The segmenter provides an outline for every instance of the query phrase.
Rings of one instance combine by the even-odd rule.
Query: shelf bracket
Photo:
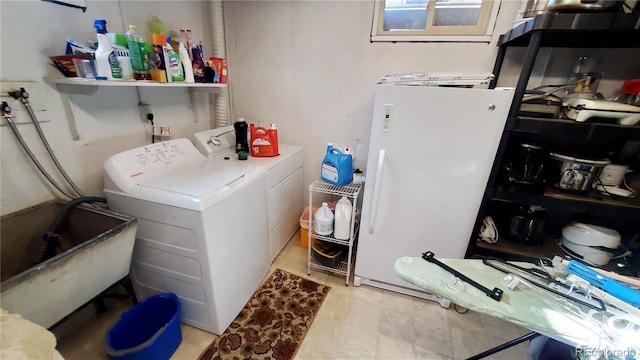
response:
[[[71,107],[69,96],[68,94],[63,92],[59,92],[59,94],[65,115],[72,138],[75,141],[80,140],[80,137],[77,126],[75,116]]]
[[[81,140],[74,114],[71,105],[71,101],[69,95],[72,94],[93,95],[97,94],[99,90],[99,86],[95,85],[81,85],[57,83],[50,81],[45,78],[45,83],[57,90],[69,129],[73,141]]]
[[[70,94],[83,95],[98,95],[100,86],[96,85],[77,85],[73,84],[57,83],[55,85],[60,93]]]

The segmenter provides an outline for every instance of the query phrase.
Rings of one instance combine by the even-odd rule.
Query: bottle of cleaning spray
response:
[[[171,76],[173,82],[180,82],[185,80],[183,67],[181,61],[179,54],[175,52],[172,44],[176,41],[167,37],[167,44],[166,51],[168,52],[167,75],[168,77]]]
[[[117,56],[106,35],[107,31],[106,26],[106,20],[102,19],[98,19],[94,21],[94,25],[97,34],[98,46],[95,53],[97,75],[96,79],[105,80],[114,80],[122,78],[122,72],[118,61]]]
[[[178,39],[179,45],[179,55],[183,65],[184,77],[184,81],[188,83],[193,83],[195,82],[193,70],[193,66],[191,61],[189,51],[186,44],[186,38],[181,37]]]

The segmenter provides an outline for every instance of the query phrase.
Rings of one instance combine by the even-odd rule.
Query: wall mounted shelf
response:
[[[43,80],[56,89],[59,93],[72,137],[75,141],[81,139],[76,124],[75,116],[70,105],[69,95],[97,95],[101,87],[134,87],[139,88],[144,87],[165,89],[172,88],[178,88],[187,89],[188,93],[190,106],[194,119],[194,123],[199,121],[196,107],[194,91],[204,91],[214,93],[218,93],[222,89],[226,89],[228,85],[219,83],[189,83],[183,82],[161,83],[149,80],[145,81],[134,80],[130,81],[120,80],[113,81],[105,80],[98,80],[79,78],[56,78],[48,77]]]
[[[102,80],[96,80],[80,78],[44,78],[45,81],[56,86],[59,92],[67,94],[82,95],[94,95],[98,93],[100,87],[145,87],[168,88],[182,88],[203,90],[215,92],[227,87],[227,84],[213,83],[189,83],[183,82],[161,83],[149,80],[135,81],[118,80],[114,81]]]

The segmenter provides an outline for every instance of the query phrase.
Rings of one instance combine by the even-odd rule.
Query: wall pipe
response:
[[[210,14],[213,24],[213,57],[226,58],[226,47],[224,21],[223,0],[210,0]],[[230,124],[228,110],[229,110],[230,92],[228,86],[226,91],[221,91],[215,95],[215,128],[226,126]]]
[[[23,87],[19,91],[11,92],[10,95],[19,100],[24,105],[36,129],[38,134],[54,164],[67,182],[80,198],[85,196],[81,190],[76,185],[61,165],[46,138],[38,122],[35,114],[30,104],[29,95]]]
[[[11,109],[6,102],[2,102],[1,111],[2,109],[2,116],[7,122],[12,130],[14,134],[29,157],[44,177],[48,180],[50,184],[54,186],[60,193],[68,198],[72,199],[74,197],[66,193],[66,192],[51,176],[44,168],[27,145],[24,139],[19,132],[15,124],[12,119],[12,114]]]

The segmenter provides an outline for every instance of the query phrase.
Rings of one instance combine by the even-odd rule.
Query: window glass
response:
[[[376,0],[372,30],[372,41],[475,41],[488,42],[497,16],[500,0]]]
[[[427,15],[427,6],[428,0],[386,0],[384,6],[384,18],[383,31],[404,30],[422,30],[426,29]]]
[[[479,16],[482,3],[482,0],[438,0],[435,5],[433,26],[474,26],[478,24]]]

